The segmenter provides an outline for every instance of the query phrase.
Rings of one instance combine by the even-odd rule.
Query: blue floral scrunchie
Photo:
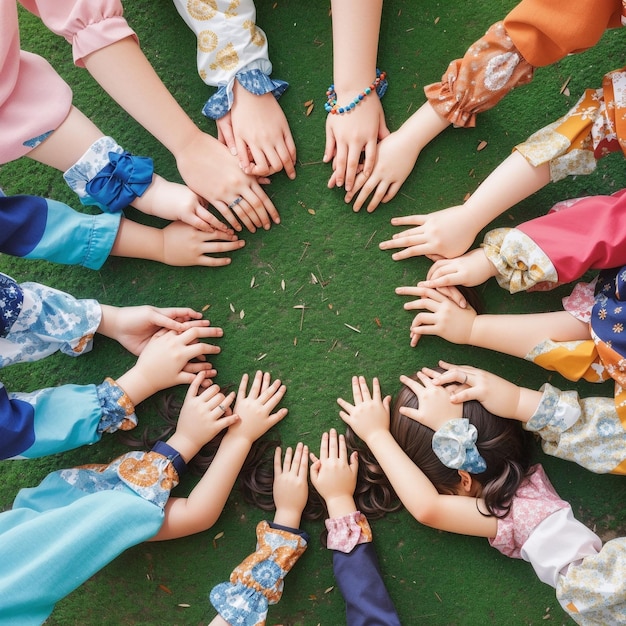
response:
[[[476,442],[478,434],[476,427],[465,418],[450,419],[433,434],[432,448],[439,459],[446,467],[467,471],[472,474],[478,474],[484,472],[487,468],[486,462],[476,447]]]

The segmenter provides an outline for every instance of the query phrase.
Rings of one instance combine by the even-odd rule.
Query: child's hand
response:
[[[197,229],[181,221],[175,221],[162,229],[163,245],[162,254],[158,257],[164,263],[174,266],[190,266],[195,265],[215,267],[228,265],[232,260],[227,257],[206,256],[238,250],[245,245],[245,241],[238,239],[236,234],[217,231],[205,232]]]
[[[311,471],[311,482],[325,501],[330,518],[342,517],[356,510],[353,495],[356,487],[358,468],[358,456],[356,451],[352,453],[348,459],[347,448],[344,435],[337,435],[336,429],[331,429],[329,433],[323,433],[321,441],[319,459],[311,452],[310,457],[312,462]]]
[[[401,260],[416,256],[426,256],[432,260],[457,257],[466,252],[473,243],[478,231],[470,211],[466,211],[464,206],[458,205],[429,214],[408,216],[392,218],[391,224],[395,226],[414,226],[393,236],[391,240],[384,241],[379,244],[380,249],[385,250],[399,248],[406,248],[392,255],[392,260]]]
[[[456,382],[461,384],[454,391],[450,397],[451,401],[455,403],[461,403],[471,400],[475,400],[479,402],[489,411],[497,416],[519,419],[517,413],[520,402],[521,388],[514,384],[492,373],[466,365],[458,366],[440,360],[439,365],[447,371],[442,373],[424,369],[424,372],[430,373],[434,385],[441,385]]]
[[[462,404],[455,404],[450,397],[459,386],[449,387],[437,386],[433,379],[438,375],[436,371],[424,368],[416,373],[418,381],[406,376],[400,376],[400,382],[410,388],[416,396],[418,401],[418,409],[404,406],[399,408],[399,413],[436,431],[449,420],[462,417],[463,413]]]
[[[244,438],[250,445],[287,415],[288,409],[282,408],[273,414],[272,412],[284,396],[286,388],[278,379],[271,383],[270,374],[257,371],[254,378],[248,395],[247,396],[248,375],[244,374],[241,380],[233,412],[241,418],[239,422],[229,429],[228,436]]]
[[[294,452],[291,447],[286,448],[284,462],[281,464],[281,447],[276,448],[274,459],[274,475],[273,492],[276,511],[274,518],[275,523],[295,529],[299,528],[302,514],[308,499],[308,484],[307,480],[308,464],[308,446],[298,443]]]
[[[152,183],[142,196],[138,197],[132,204],[139,210],[147,214],[154,215],[167,220],[173,221],[180,220],[201,231],[210,232],[218,231],[229,235],[233,235],[233,230],[219,220],[207,209],[206,202],[190,189],[184,185],[168,181],[155,174]]]
[[[365,378],[361,376],[352,376],[353,405],[339,397],[337,401],[341,408],[340,415],[341,419],[352,428],[359,437],[366,443],[378,433],[382,431],[389,431],[390,414],[389,410],[391,397],[387,396],[383,399],[381,395],[380,385],[377,378],[373,378],[371,394]]]
[[[234,88],[234,104],[228,115],[217,120],[218,138],[226,144],[233,155],[237,155],[244,173],[255,176],[268,176],[284,169],[289,178],[295,179],[296,148],[285,116],[278,102],[272,93],[261,95],[252,94],[235,81]]]
[[[389,202],[397,193],[412,170],[419,155],[419,150],[412,138],[404,135],[399,130],[390,134],[379,142],[377,149],[376,160],[372,174],[368,177],[362,172],[357,175],[352,189],[346,193],[344,200],[348,204],[358,194],[353,206],[354,211],[359,211],[371,194],[372,196],[367,208],[367,212],[373,212],[379,204]]]
[[[219,347],[198,340],[212,336],[214,329],[200,326],[195,326],[180,333],[163,329],[157,331],[143,349],[134,367],[117,379],[118,383],[130,398],[135,405],[160,390],[179,384],[191,384],[198,372],[203,370],[212,371],[212,364],[204,361],[194,362],[208,354],[216,354],[220,352]]]
[[[180,332],[195,326],[210,327],[210,321],[202,319],[202,313],[189,308],[159,308],[149,305],[126,307],[116,307],[101,304],[102,318],[98,332],[116,340],[131,353],[138,356],[156,331],[163,328]],[[221,328],[212,327],[209,336],[213,338],[224,336]]]
[[[442,259],[435,262],[431,267],[427,275],[427,280],[419,282],[420,286],[438,289],[444,287],[461,285],[469,287],[479,285],[498,273],[494,265],[489,260],[481,247],[470,251],[463,255],[452,259]]]
[[[234,391],[226,397],[215,384],[201,391],[205,378],[205,372],[200,372],[195,377],[190,385],[181,408],[175,433],[167,442],[178,451],[186,462],[195,456],[201,448],[223,430],[236,423],[239,419],[235,414],[225,415],[225,412],[235,399]]]
[[[345,186],[346,193],[351,191],[358,171],[362,153],[366,153],[363,163],[363,177],[368,178],[374,169],[377,151],[377,142],[390,134],[385,122],[383,109],[379,99],[376,94],[372,93],[347,115],[338,115],[328,114],[326,121],[326,142],[323,159],[325,163],[333,160],[333,172],[328,183],[329,188]]]
[[[427,310],[416,315],[411,325],[411,346],[415,347],[422,335],[435,335],[457,344],[469,344],[474,321],[477,315],[474,309],[469,306],[463,308],[438,290],[425,288],[420,286],[414,287],[407,287],[396,288],[397,295],[419,296],[419,299],[404,304],[404,310]]]
[[[184,149],[176,155],[177,165],[183,179],[190,188],[213,205],[236,231],[240,231],[243,225],[251,232],[255,232],[257,228],[269,229],[272,223],[279,223],[280,219],[277,210],[258,182],[266,181],[245,174],[240,168],[238,161],[229,151],[227,147],[209,134],[198,131],[195,136],[184,144]]]

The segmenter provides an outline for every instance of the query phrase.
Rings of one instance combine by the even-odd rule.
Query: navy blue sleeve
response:
[[[14,196],[0,196],[0,252],[20,257],[26,256],[37,246],[44,234],[48,215],[48,206],[46,200],[41,197],[22,195]]]
[[[336,580],[346,604],[346,620],[347,626],[401,626],[396,610],[386,588],[379,567],[373,542],[358,544],[349,554],[333,550],[333,568]]]

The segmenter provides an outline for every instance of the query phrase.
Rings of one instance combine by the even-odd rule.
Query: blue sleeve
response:
[[[333,567],[335,578],[346,603],[346,626],[400,626],[400,621],[394,606],[383,581],[373,543],[369,542],[358,544],[349,554],[333,550]]]
[[[99,428],[103,413],[96,385],[67,385],[39,390],[31,393],[7,393],[4,386],[0,384],[0,459],[17,458],[36,458],[72,449],[97,442],[101,437]]]
[[[78,212],[63,203],[35,196],[18,195],[0,197],[0,251],[10,255],[32,259],[42,259],[68,265],[81,265],[90,269],[99,269],[108,257],[117,235],[122,214],[107,214],[89,215]]]
[[[126,488],[116,485],[107,490],[90,493],[70,485],[56,472],[48,476],[37,488],[21,490],[11,510],[0,513],[0,621],[3,626],[37,626],[45,622],[57,603],[127,549],[149,539],[157,533],[163,522],[163,510]]]

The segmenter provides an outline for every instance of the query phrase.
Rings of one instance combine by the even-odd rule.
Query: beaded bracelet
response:
[[[368,95],[375,90],[379,97],[383,96],[387,88],[386,73],[376,69],[376,77],[374,81],[360,93],[347,105],[342,107],[338,106],[334,84],[331,84],[326,92],[327,100],[324,106],[325,110],[331,114],[343,114],[351,111]]]

